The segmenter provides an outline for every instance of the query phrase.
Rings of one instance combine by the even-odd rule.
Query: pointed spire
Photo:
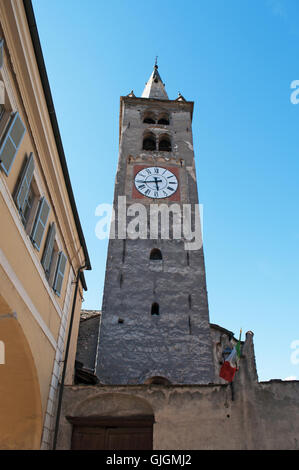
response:
[[[145,87],[141,97],[143,98],[162,99],[167,100],[169,99],[165,89],[165,87],[160,76],[160,75],[158,71],[157,58],[156,56],[155,62],[154,69]]]
[[[180,92],[178,92],[178,98],[174,101],[185,101],[186,103],[186,100]]]
[[[133,90],[126,96],[129,97],[135,97],[135,95],[133,91]]]

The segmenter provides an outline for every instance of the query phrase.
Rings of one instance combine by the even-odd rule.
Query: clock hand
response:
[[[147,180],[144,182],[149,183],[153,183],[162,182],[162,180],[157,180],[159,179],[155,178],[155,181],[151,181]]]
[[[154,177],[157,191],[159,191],[158,182],[158,178],[156,177]]]

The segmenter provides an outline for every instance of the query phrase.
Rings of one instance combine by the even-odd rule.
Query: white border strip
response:
[[[2,250],[0,248],[0,261],[1,265],[20,296],[24,302],[27,306],[34,318],[44,333],[47,338],[50,342],[54,349],[56,350],[57,344],[51,332],[44,321],[36,308],[32,302],[29,296],[18,278],[10,265]]]
[[[50,287],[48,281],[46,280],[44,272],[42,267],[40,261],[35,254],[33,246],[25,230],[18,213],[15,204],[3,178],[2,174],[0,172],[0,191],[8,208],[17,228],[22,239],[27,249],[44,285],[51,299],[55,309],[61,319],[63,313],[56,299],[53,291]]]

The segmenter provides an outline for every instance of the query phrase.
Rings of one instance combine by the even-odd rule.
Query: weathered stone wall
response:
[[[101,316],[99,311],[88,311],[89,315],[85,315],[83,319],[81,311],[81,317],[78,335],[77,347],[76,360],[81,362],[86,367],[94,371],[95,369],[95,362],[98,343],[98,337],[99,333],[100,321]]]
[[[135,405],[136,414],[154,414],[155,419],[154,430],[154,449],[169,449],[173,450],[200,449],[299,449],[299,421],[296,417],[299,412],[299,382],[264,383],[256,385],[250,390],[241,386],[235,387],[234,400],[229,385],[161,386],[156,385],[116,386],[69,386],[65,388],[63,414],[70,416],[114,416],[128,416],[128,401]],[[61,418],[59,441],[59,449],[70,449],[72,427],[66,418]],[[140,401],[144,402],[144,408],[140,408]],[[132,412],[129,416],[135,416]]]
[[[79,417],[132,417],[140,415],[154,415],[154,450],[163,449],[175,450],[194,449],[241,449],[299,449],[299,381],[285,381],[275,380],[258,383],[256,371],[253,343],[253,333],[247,332],[245,341],[242,345],[242,354],[239,368],[232,386],[228,384],[190,385],[174,385],[78,386],[65,387],[58,444],[60,449],[70,449],[71,443],[72,426],[64,416]],[[217,326],[214,331],[225,335],[229,332]]]

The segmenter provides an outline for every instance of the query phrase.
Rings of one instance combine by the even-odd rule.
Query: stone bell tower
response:
[[[193,229],[199,219],[197,185],[195,169],[192,133],[193,102],[186,101],[180,93],[176,100],[169,100],[156,63],[140,99],[132,93],[120,99],[120,127],[119,160],[115,186],[114,205],[116,218],[115,236],[109,240],[99,342],[96,363],[96,372],[102,384],[134,384],[151,383],[196,384],[213,382],[213,363],[203,250],[201,243],[187,243],[185,231],[177,232],[183,225],[183,218],[178,222],[176,214],[186,208],[191,208]],[[123,228],[123,219],[127,216],[127,223],[138,213],[148,218],[142,228],[141,218],[135,227],[140,236],[129,235]],[[161,214],[162,207],[169,212],[169,236],[165,235],[165,219]],[[157,214],[156,227],[152,227],[152,214]]]

